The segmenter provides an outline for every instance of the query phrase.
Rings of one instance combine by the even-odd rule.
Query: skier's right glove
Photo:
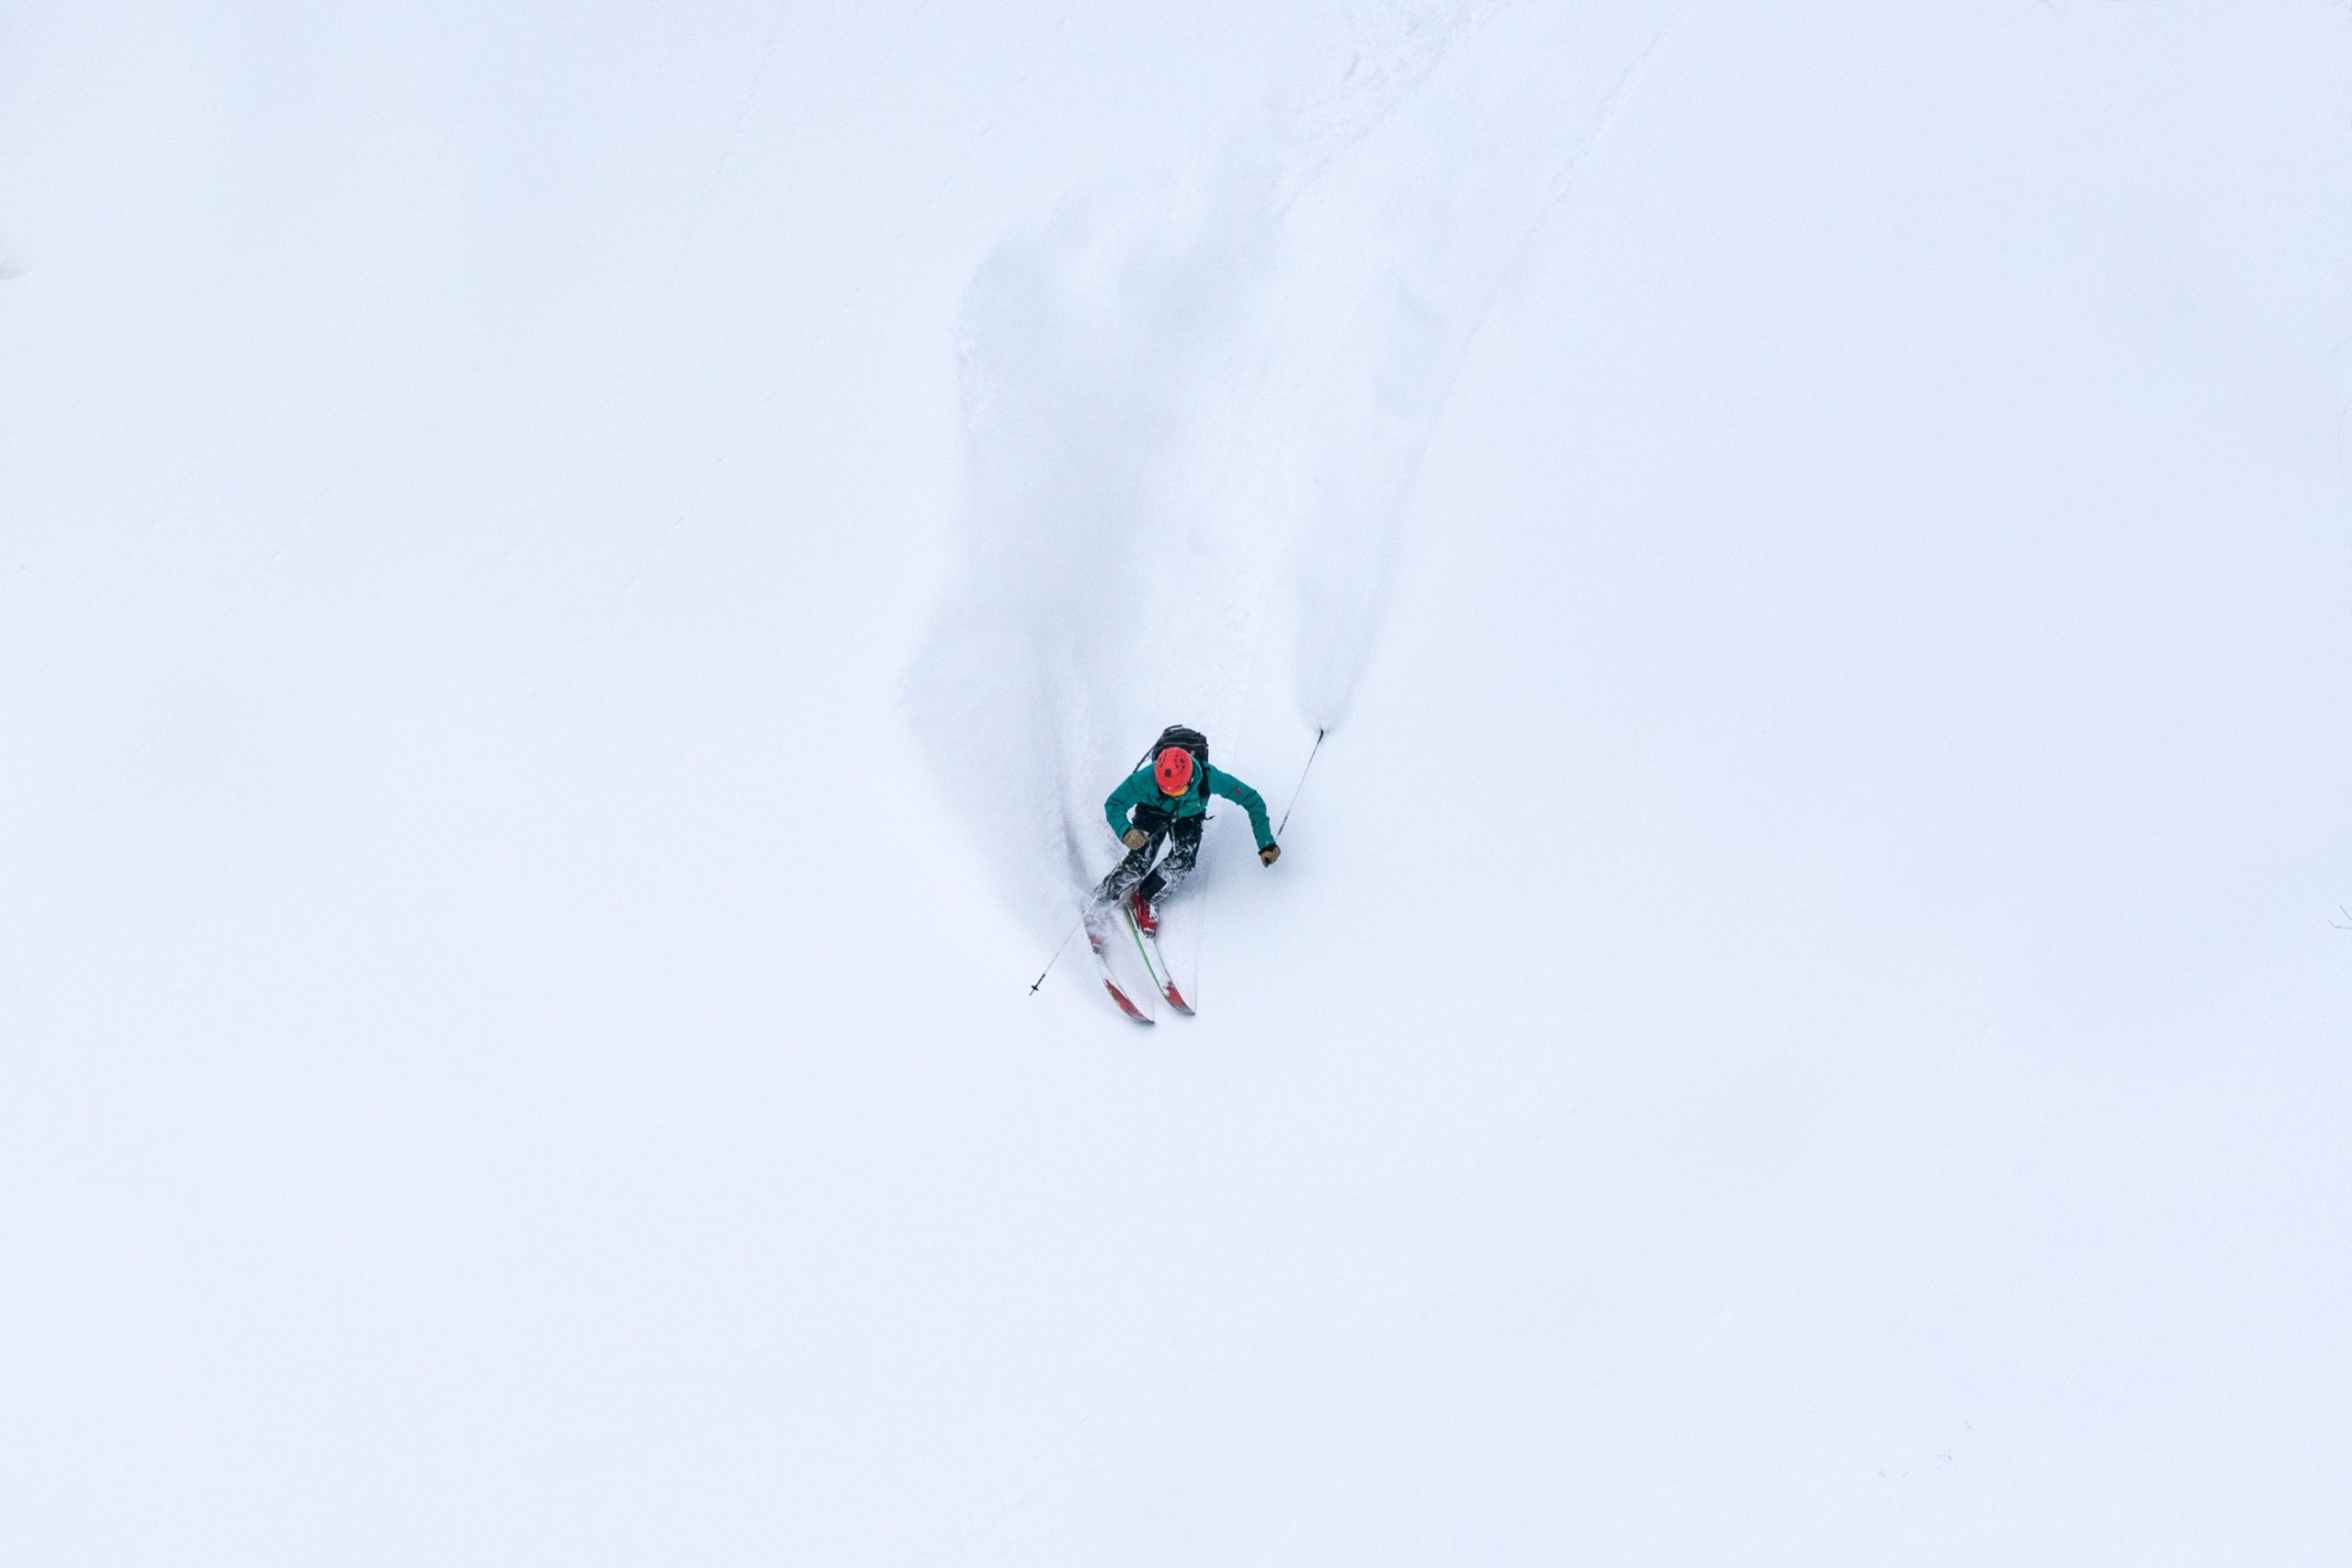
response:
[[[1142,829],[1132,828],[1122,836],[1122,842],[1130,851],[1142,851],[1148,843],[1148,837]]]
[[[1263,865],[1270,867],[1280,858],[1281,851],[1278,844],[1270,844],[1260,850],[1260,857]]]

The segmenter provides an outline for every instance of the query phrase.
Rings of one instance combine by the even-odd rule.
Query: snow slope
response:
[[[1421,3],[1078,6],[1010,4],[236,10],[150,4],[130,20],[38,6],[0,27],[0,1558],[32,1562],[2339,1562],[2352,1371],[2345,1017],[2346,408],[2352,405],[2352,22],[2333,5]],[[1162,722],[1193,720],[1282,808],[1317,726],[1330,735],[1272,872],[1221,813],[1198,898],[1202,1017],[1133,1031],[1069,954],[1030,998],[1071,894],[1112,857],[1099,797]]]

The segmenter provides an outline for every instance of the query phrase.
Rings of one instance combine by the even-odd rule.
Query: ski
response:
[[[1156,1022],[1155,1019],[1136,1004],[1121,986],[1111,964],[1106,937],[1094,919],[1090,916],[1083,922],[1089,943],[1105,988],[1114,1001],[1129,1019],[1148,1026]]]
[[[1143,959],[1147,972],[1166,1000],[1180,1012],[1189,1016],[1193,1015],[1193,1009],[1176,986],[1172,973],[1159,945],[1156,933],[1146,932],[1136,920],[1132,910],[1122,904],[1122,915]]]

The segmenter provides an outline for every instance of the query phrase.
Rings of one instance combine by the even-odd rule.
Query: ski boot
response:
[[[1128,910],[1137,928],[1146,937],[1156,939],[1159,927],[1159,919],[1156,908],[1138,888],[1130,891],[1127,897]]]

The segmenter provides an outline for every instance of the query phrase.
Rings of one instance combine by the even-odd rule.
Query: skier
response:
[[[1213,794],[1234,801],[1249,814],[1262,865],[1272,866],[1280,855],[1263,798],[1247,784],[1208,764],[1206,740],[1194,730],[1172,726],[1158,740],[1152,761],[1125,780],[1104,801],[1106,820],[1130,853],[1102,880],[1095,894],[1095,908],[1110,908],[1124,896],[1138,928],[1148,936],[1158,933],[1158,900],[1182,882],[1194,867],[1202,839],[1208,798]],[[1158,870],[1151,864],[1164,838],[1170,852]]]

